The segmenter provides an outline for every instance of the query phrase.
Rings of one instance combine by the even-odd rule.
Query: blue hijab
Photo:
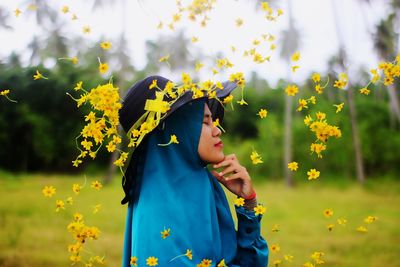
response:
[[[128,206],[125,235],[124,240],[123,267],[130,267],[130,257],[138,257],[137,266],[146,266],[146,259],[152,256],[158,258],[158,266],[195,266],[204,259],[212,260],[213,267],[223,259],[228,263],[236,256],[237,243],[235,227],[224,191],[216,179],[207,169],[205,164],[198,155],[198,146],[204,113],[205,99],[192,101],[181,107],[168,117],[163,124],[163,129],[158,129],[149,135],[144,145],[142,157],[138,164],[136,175],[136,191]],[[168,142],[173,134],[177,136],[179,143],[166,146],[158,146]],[[175,257],[186,253],[187,249],[191,249],[193,257],[191,261],[187,256],[179,257],[171,261]],[[160,233],[165,229],[170,229],[170,236],[163,239]]]

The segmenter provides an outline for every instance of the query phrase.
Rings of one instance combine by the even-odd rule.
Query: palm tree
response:
[[[7,30],[13,29],[12,28],[7,22],[8,18],[9,18],[9,14],[1,7],[0,8],[0,28],[3,28]]]
[[[380,58],[385,61],[391,61],[395,58],[398,45],[398,34],[396,34],[394,25],[396,25],[395,21],[396,19],[396,13],[391,13],[386,19],[382,19],[376,27],[376,30],[373,36],[374,38],[374,46]],[[398,96],[395,89],[395,87],[393,84],[386,87],[389,95],[390,101],[390,111],[391,117],[396,119],[399,124],[400,122],[400,108]]]
[[[118,48],[115,57],[118,61],[119,68],[118,72],[119,80],[117,80],[117,87],[122,88],[125,81],[133,72],[133,68],[131,64],[129,55],[127,53],[126,27],[127,4],[127,0],[120,0],[121,4],[122,14],[121,18],[122,24],[121,34],[119,40],[119,41],[116,45]],[[111,154],[111,156],[107,172],[104,178],[104,183],[107,184],[111,182],[117,167],[112,163],[118,158],[118,152],[116,151]],[[93,10],[106,6],[108,4],[114,4],[115,2],[103,0],[93,0]],[[121,97],[124,97],[126,90],[120,90]],[[121,134],[122,129],[119,129],[119,134]]]
[[[356,168],[356,172],[357,178],[360,183],[364,183],[365,179],[364,171],[364,167],[361,148],[361,143],[359,135],[357,118],[356,113],[356,107],[355,107],[353,90],[350,83],[347,90],[348,96],[348,102],[349,108],[353,143],[355,155]],[[331,0],[332,7],[334,14],[334,18],[336,33],[338,39],[339,45],[339,53],[338,62],[343,72],[346,69],[345,64],[347,58],[345,46],[340,26],[336,3],[335,0]]]
[[[291,56],[299,47],[299,43],[300,37],[299,30],[295,27],[294,20],[292,12],[292,5],[291,0],[288,0],[287,3],[288,4],[287,9],[289,23],[288,24],[288,28],[282,32],[281,46],[281,51],[280,56],[286,61],[287,71],[287,79],[290,84],[292,77],[292,73],[290,61]],[[293,186],[293,175],[291,171],[287,168],[289,162],[291,162],[293,157],[293,152],[292,148],[293,140],[292,126],[293,114],[293,97],[291,96],[285,95],[284,130],[284,157],[283,166],[285,177],[286,182],[288,186]]]

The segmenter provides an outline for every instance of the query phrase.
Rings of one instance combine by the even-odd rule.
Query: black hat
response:
[[[224,100],[238,85],[234,82],[227,81],[219,84],[218,88],[214,85],[206,90],[191,82],[178,87],[170,80],[161,76],[150,76],[133,85],[128,91],[123,101],[123,105],[119,112],[119,120],[124,130],[129,134],[136,130],[136,144],[132,145],[137,147],[144,135],[150,132],[168,116],[180,107],[195,99],[203,98],[207,98],[208,104],[214,119],[218,119],[222,121],[224,113],[224,108],[222,104]],[[140,129],[141,125],[146,122],[149,124],[147,129]],[[214,97],[211,99],[211,91]]]

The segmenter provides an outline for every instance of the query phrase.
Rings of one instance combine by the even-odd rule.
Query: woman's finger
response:
[[[238,172],[237,168],[238,167],[232,164],[230,165],[226,168],[224,169],[220,172],[219,173],[220,176],[224,176],[225,175],[234,172],[232,173],[236,173]]]
[[[231,161],[233,160],[225,157],[225,159],[217,164],[213,165],[213,168],[217,169],[218,168],[224,167],[229,165],[232,164],[233,161]]]
[[[243,179],[243,175],[240,173],[234,173],[229,176],[224,177],[222,178],[226,181],[230,181],[238,179],[244,180],[246,179]]]

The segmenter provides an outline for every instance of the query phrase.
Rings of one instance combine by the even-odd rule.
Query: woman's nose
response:
[[[216,137],[220,136],[222,132],[221,131],[218,126],[216,126],[214,125],[212,134],[213,134],[214,137]]]

